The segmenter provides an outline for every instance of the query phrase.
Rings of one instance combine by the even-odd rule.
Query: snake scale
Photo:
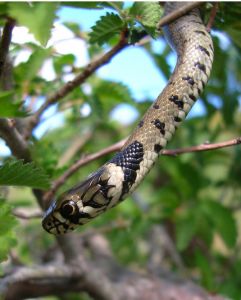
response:
[[[57,200],[52,202],[45,214],[43,224],[44,229],[53,234],[63,234],[73,230],[78,226],[86,223],[124,200],[127,196],[133,192],[150,170],[162,150],[171,139],[176,129],[184,119],[199,96],[208,80],[213,62],[213,45],[212,40],[200,17],[198,9],[194,9],[163,28],[165,37],[177,54],[177,63],[175,69],[166,86],[157,99],[148,110],[121,150],[113,158],[92,174],[84,181],[61,195]],[[165,6],[165,16],[187,3],[180,2],[166,2]]]

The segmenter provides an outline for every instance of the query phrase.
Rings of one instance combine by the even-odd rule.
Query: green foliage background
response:
[[[240,146],[213,151],[187,154],[177,157],[161,157],[152,171],[135,193],[120,205],[84,227],[78,229],[78,233],[94,228],[113,228],[105,233],[118,260],[129,266],[146,269],[151,250],[150,232],[156,226],[163,226],[173,242],[180,256],[186,274],[199,282],[213,293],[225,294],[232,299],[240,299],[241,265],[240,215],[241,187],[240,183],[241,173],[240,155],[241,151]],[[27,264],[39,262],[55,242],[54,238],[42,230],[40,220],[18,221],[12,216],[10,208],[24,208],[30,211],[38,206],[29,187],[47,189],[52,181],[58,177],[83,155],[96,152],[129,135],[135,124],[124,126],[110,119],[110,113],[119,103],[127,103],[136,108],[141,116],[154,99],[145,99],[137,104],[131,93],[131,89],[120,82],[103,80],[95,74],[86,80],[91,87],[91,93],[87,94],[82,86],[72,92],[58,104],[58,111],[64,115],[64,126],[47,132],[40,140],[31,139],[31,151],[35,163],[26,165],[19,161],[1,157],[0,180],[2,195],[0,202],[0,260],[6,259],[11,247],[21,261]],[[116,43],[121,32],[128,27],[129,33],[129,42],[134,43],[147,33],[154,37],[158,36],[155,29],[162,12],[157,3],[134,3],[131,8],[125,9],[122,2],[31,3],[0,3],[1,15],[6,15],[16,19],[19,25],[26,26],[39,42],[39,46],[30,42],[24,45],[12,44],[11,49],[12,57],[16,56],[26,46],[32,53],[27,61],[16,66],[13,71],[14,81],[14,92],[0,91],[0,117],[27,117],[33,113],[21,105],[30,97],[38,102],[38,97],[49,95],[63,84],[65,66],[71,67],[73,75],[82,71],[74,66],[76,58],[71,53],[61,56],[55,55],[54,47],[45,47],[51,35],[51,29],[56,16],[56,10],[65,5],[73,6],[77,9],[99,9],[112,8],[112,13],[108,12],[87,32],[81,31],[78,25],[73,23],[64,24],[76,35],[86,41],[90,58],[94,58]],[[168,148],[179,148],[201,144],[207,141],[214,143],[241,136],[240,87],[241,73],[241,45],[240,41],[241,29],[241,3],[220,3],[218,13],[213,28],[215,32],[224,34],[229,41],[224,48],[218,34],[214,34],[215,56],[211,79],[200,100],[205,108],[205,115],[187,120],[175,136]],[[159,71],[168,79],[170,68],[166,59],[170,51],[168,45],[161,54],[154,51],[151,43],[147,43],[143,46],[156,64]],[[105,156],[82,168],[63,185],[62,190],[67,189],[107,161],[112,156]],[[82,147],[71,159],[61,165],[59,161],[73,142],[85,136],[87,131],[90,136]],[[49,58],[53,59],[56,80],[48,82],[38,73],[44,62]],[[164,254],[164,262],[156,267],[174,271],[181,275],[182,271],[165,249]],[[80,109],[86,102],[91,106],[91,114],[85,118],[79,114]],[[203,11],[204,17],[208,19],[211,5],[207,4]],[[4,25],[4,18],[0,18],[0,26]]]

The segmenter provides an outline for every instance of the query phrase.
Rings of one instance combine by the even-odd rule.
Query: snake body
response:
[[[164,33],[171,46],[177,52],[177,63],[174,71],[167,85],[146,113],[121,150],[108,162],[84,181],[61,195],[57,201],[53,201],[46,213],[43,220],[43,227],[49,232],[55,234],[62,234],[73,230],[76,226],[84,224],[118,204],[134,191],[149,171],[158,157],[161,151],[172,137],[176,129],[184,119],[199,96],[208,80],[212,66],[213,56],[213,45],[212,40],[200,17],[198,9],[195,9],[164,27]],[[180,2],[165,3],[165,15],[186,4]]]

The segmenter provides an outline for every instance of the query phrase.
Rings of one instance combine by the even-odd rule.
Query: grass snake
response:
[[[213,45],[212,40],[200,17],[198,9],[194,9],[163,28],[164,34],[166,39],[177,54],[177,61],[175,69],[166,86],[156,100],[148,110],[121,150],[114,157],[81,183],[62,194],[57,200],[52,202],[46,212],[42,223],[45,230],[54,234],[63,234],[73,230],[78,226],[86,223],[121,202],[134,191],[150,170],[157,159],[161,151],[171,139],[176,129],[184,119],[199,96],[208,80],[213,62]],[[174,11],[185,4],[181,2],[167,2],[164,7],[166,15]]]

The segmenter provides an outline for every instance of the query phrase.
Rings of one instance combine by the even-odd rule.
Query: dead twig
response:
[[[30,212],[28,208],[27,210],[25,209],[14,209],[12,212],[14,216],[15,216],[20,219],[28,220],[36,218],[40,218],[43,217],[43,212],[39,210],[31,211]]]
[[[69,177],[75,173],[78,169],[92,161],[97,159],[107,154],[115,152],[120,150],[124,145],[127,139],[125,139],[93,154],[88,155],[82,158],[75,163],[61,176],[57,180],[53,182],[52,188],[45,194],[44,198],[44,202],[47,204],[56,192],[65,182]],[[167,156],[177,156],[186,153],[205,151],[213,150],[228,147],[237,145],[241,144],[241,137],[239,137],[228,141],[210,144],[205,143],[200,145],[185,148],[177,149],[167,149],[162,151],[161,154]]]
[[[218,2],[217,2],[215,3],[214,3],[210,14],[208,23],[206,27],[206,28],[209,33],[213,25],[218,9]]]

